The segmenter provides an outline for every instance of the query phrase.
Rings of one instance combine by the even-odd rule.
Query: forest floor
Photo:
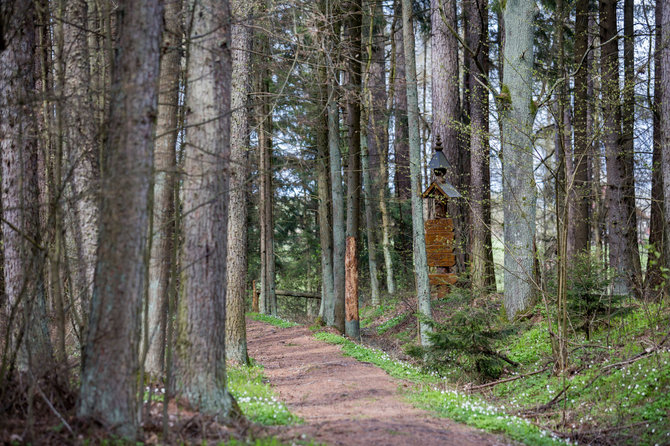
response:
[[[309,329],[304,327],[279,328],[269,324],[247,319],[248,352],[254,361],[264,367],[264,374],[275,391],[293,413],[302,418],[303,423],[277,429],[273,434],[282,441],[311,440],[318,444],[339,445],[443,445],[505,445],[514,443],[506,438],[488,433],[442,418],[436,418],[428,412],[416,408],[403,398],[403,389],[412,384],[391,377],[374,365],[343,356],[340,347],[317,340]]]

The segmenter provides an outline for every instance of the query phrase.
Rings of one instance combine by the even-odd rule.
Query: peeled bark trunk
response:
[[[533,21],[535,6],[534,0],[509,0],[506,5],[503,14],[505,26],[504,68],[500,102],[503,119],[503,171],[504,235],[505,251],[504,302],[508,318],[512,319],[517,314],[531,305],[534,295],[534,245],[536,205],[536,190],[533,172],[533,158],[532,143],[530,139],[534,117],[530,108],[532,99],[531,89],[527,86],[532,85],[532,70],[534,58],[533,43]]]
[[[429,285],[426,252],[421,183],[421,150],[419,128],[419,114],[415,56],[414,31],[412,19],[412,9],[410,0],[402,0],[403,33],[407,80],[406,85],[408,112],[410,159],[410,164],[412,216],[413,252],[414,268],[419,314],[423,317],[419,321],[421,346],[428,347],[431,342],[429,336],[432,327],[422,320],[432,318],[431,305],[431,298]]]
[[[99,246],[87,341],[83,352],[80,395],[78,415],[83,418],[93,418],[112,428],[115,434],[132,439],[136,437],[138,428],[137,421],[139,357],[140,307],[146,278],[144,261],[147,241],[149,187],[153,164],[154,119],[156,115],[162,10],[159,0],[149,0],[140,4],[132,1],[120,2],[119,36],[116,49],[116,59],[112,71],[112,93],[107,151],[102,180]]]
[[[192,1],[189,6],[192,16],[186,20],[192,23],[187,83],[188,87],[185,102],[187,127],[184,139],[183,230],[181,289],[177,319],[177,339],[175,351],[175,382],[177,393],[193,409],[221,419],[228,417],[232,410],[233,400],[226,390],[225,335],[228,194],[230,146],[231,53],[230,9],[227,1]]]
[[[0,302],[0,307],[5,314],[0,320],[8,322],[12,327],[0,326],[4,330],[9,328],[10,338],[2,342],[3,354],[0,372],[0,386],[4,386],[5,373],[10,370],[12,365],[5,362],[18,348],[19,371],[29,370],[34,377],[38,378],[48,373],[53,362],[53,355],[47,322],[43,268],[45,258],[40,248],[41,242],[39,209],[38,160],[38,131],[36,111],[32,106],[36,104],[35,77],[36,42],[35,29],[35,4],[29,1],[15,1],[10,12],[4,3],[0,8],[4,22],[0,37],[6,46],[0,48],[0,144],[2,163],[2,228],[4,291],[6,302]]]
[[[148,292],[146,336],[147,343],[143,346],[146,352],[145,371],[154,376],[161,376],[164,371],[164,357],[166,337],[166,318],[171,264],[172,242],[174,228],[174,192],[178,112],[179,77],[180,69],[180,48],[182,36],[181,17],[181,0],[168,0],[165,5],[165,28],[162,39],[162,47],[163,55],[161,59],[159,87],[158,110],[154,151],[154,171],[151,255],[149,269],[149,287]]]
[[[244,0],[232,0],[231,5],[233,21],[232,28],[232,65],[231,108],[230,166],[231,174],[230,179],[228,233],[226,323],[226,356],[228,360],[243,364],[248,363],[245,317],[245,304],[247,277],[247,181],[249,173],[248,159],[250,150],[249,137],[249,102],[248,98],[252,80],[250,62],[252,35],[251,22],[252,4]]]

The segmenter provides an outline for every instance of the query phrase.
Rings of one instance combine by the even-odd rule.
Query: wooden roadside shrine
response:
[[[435,152],[429,164],[435,178],[421,196],[428,201],[428,214],[431,219],[425,220],[425,228],[427,263],[430,269],[429,280],[431,285],[437,288],[438,296],[446,294],[448,287],[457,282],[457,276],[452,270],[455,264],[455,255],[453,250],[454,234],[453,220],[449,216],[447,212],[447,200],[461,198],[460,193],[446,180],[445,175],[449,166],[443,151],[439,134],[436,139]]]

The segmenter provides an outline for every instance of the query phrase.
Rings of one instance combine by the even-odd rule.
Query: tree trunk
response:
[[[667,260],[664,254],[664,223],[665,217],[663,201],[663,181],[662,148],[660,111],[663,103],[662,98],[663,93],[661,83],[663,70],[661,57],[662,53],[662,26],[663,1],[657,1],[655,8],[655,19],[656,23],[655,40],[654,67],[653,130],[652,180],[651,193],[651,210],[649,244],[650,248],[645,279],[645,295],[647,299],[659,300],[662,295],[661,285],[663,281],[662,267],[667,267]]]
[[[395,180],[396,196],[400,199],[401,213],[400,217],[402,226],[403,215],[402,214],[402,203],[410,197],[411,182],[410,181],[410,169],[408,135],[408,110],[406,84],[406,63],[403,39],[403,30],[401,26],[396,29],[392,29],[395,49],[395,63],[393,68],[394,72],[393,80],[394,82],[394,142],[395,164]],[[401,8],[401,0],[396,0],[395,13]],[[400,238],[403,238],[401,233]]]
[[[259,47],[258,52],[262,57],[260,74],[260,103],[258,117],[258,140],[260,187],[260,201],[259,206],[260,222],[262,278],[261,283],[261,303],[260,308],[262,313],[277,315],[277,304],[275,290],[275,270],[274,247],[272,166],[272,137],[273,123],[270,90],[271,77],[269,64],[271,51],[268,32],[261,31],[257,39]],[[267,3],[263,7],[267,14]]]
[[[464,148],[459,136],[460,114],[458,45],[457,37],[452,33],[457,31],[455,0],[431,0],[431,25],[432,33],[431,42],[432,78],[431,91],[433,120],[431,134],[434,146],[437,138],[441,138],[444,154],[449,164],[446,175],[447,180],[459,190],[463,190],[464,182],[463,162],[466,158],[464,154],[470,147]],[[467,234],[466,217],[461,205],[461,200],[452,199],[447,202],[447,213],[454,223],[455,238],[454,243],[454,251],[457,257],[457,269],[463,272],[465,258]],[[471,168],[468,162],[467,169]]]
[[[4,292],[7,301],[2,303],[11,327],[0,327],[4,329],[10,328],[10,337],[4,345],[2,368],[0,372],[0,386],[5,385],[4,376],[13,366],[4,362],[5,357],[10,357],[18,348],[19,371],[31,371],[31,376],[38,378],[50,371],[53,359],[46,309],[44,279],[42,270],[45,258],[40,248],[41,242],[39,206],[38,163],[38,131],[36,111],[32,106],[36,103],[35,64],[36,56],[35,4],[29,1],[15,1],[10,12],[2,5],[3,27],[0,31],[0,37],[6,46],[0,48],[0,144],[2,163],[2,233]],[[18,319],[12,320],[14,314]]]
[[[573,248],[575,253],[581,253],[588,252],[589,246],[589,199],[590,193],[589,189],[587,168],[589,149],[589,139],[591,135],[587,132],[588,94],[588,62],[587,58],[588,40],[588,24],[589,4],[588,0],[577,0],[576,7],[575,40],[575,55],[576,71],[574,75],[574,190],[575,200],[573,218],[570,223],[574,228]]]
[[[531,109],[532,93],[529,87],[532,83],[532,70],[534,58],[533,43],[533,21],[535,6],[534,0],[509,0],[504,9],[505,35],[503,84],[501,90],[500,104],[503,122],[503,176],[504,230],[505,253],[504,302],[508,318],[511,319],[532,304],[534,293],[534,252],[533,243],[535,232],[536,198],[536,190],[533,172],[533,157],[531,136],[534,115]]]
[[[66,3],[63,24],[63,50],[66,54],[61,55],[62,70],[63,100],[61,107],[65,163],[63,174],[63,183],[65,183],[67,251],[76,281],[72,286],[73,298],[79,308],[88,308],[93,285],[98,237],[99,203],[99,179],[100,175],[98,146],[95,139],[96,127],[95,116],[92,100],[87,24],[88,24],[87,0],[75,0]]]
[[[348,13],[345,25],[346,36],[345,47],[347,52],[348,68],[348,80],[345,86],[346,96],[346,114],[348,133],[347,197],[345,273],[345,334],[357,340],[360,336],[358,301],[358,233],[360,217],[361,161],[361,133],[361,39],[362,17],[361,4],[359,0],[351,0],[344,5]]]
[[[490,218],[486,215],[490,198],[489,153],[488,93],[485,87],[488,77],[487,67],[488,39],[488,10],[474,0],[468,0],[465,5],[469,19],[467,30],[467,41],[470,48],[475,51],[475,55],[468,58],[468,70],[471,77],[470,98],[470,205],[472,232],[470,244],[472,289],[477,292],[486,290],[494,278],[488,276],[490,269],[488,252],[491,248]]]
[[[178,395],[194,410],[220,418],[227,418],[232,408],[232,398],[226,390],[225,332],[227,228],[230,143],[231,60],[230,55],[230,12],[228,1],[193,1],[189,6],[192,16],[188,18],[192,25],[189,41],[188,85],[185,103],[187,126],[184,142],[185,148],[183,191],[184,201],[181,288],[177,318],[177,340],[175,352],[175,384]]]
[[[326,307],[330,310],[334,309],[333,240],[331,204],[331,188],[329,179],[330,169],[329,157],[328,100],[328,75],[324,59],[323,67],[319,69],[319,108],[321,112],[318,117],[316,141],[317,147],[317,182],[319,202],[318,209],[322,275],[322,292],[323,296],[321,307],[320,316],[325,320]]]
[[[111,427],[115,434],[134,440],[137,433],[138,376],[139,368],[138,353],[141,298],[143,294],[146,268],[144,264],[148,222],[148,198],[153,162],[154,119],[156,115],[162,12],[159,0],[149,0],[140,4],[128,1],[120,2],[119,36],[116,46],[116,59],[112,69],[111,100],[108,141],[101,191],[102,198],[98,255],[92,299],[88,334],[82,361],[81,386],[78,416],[85,418],[94,418]]]
[[[178,104],[182,30],[181,21],[181,0],[170,0],[165,3],[165,28],[162,39],[162,54],[160,72],[156,137],[154,149],[154,171],[151,256],[149,266],[148,319],[146,338],[148,342],[143,346],[146,352],[145,371],[154,376],[161,376],[164,371],[164,357],[166,337],[166,317],[171,265],[172,241],[174,229],[174,189],[176,162],[176,146],[178,130]]]
[[[642,297],[642,272],[639,251],[637,211],[635,185],[634,134],[635,112],[635,79],[633,7],[633,0],[624,0],[624,37],[623,46],[624,76],[622,122],[622,145],[625,167],[625,198],[627,209],[627,228],[626,235],[630,262],[633,268],[631,272],[634,293],[638,297]]]
[[[367,142],[367,134],[363,134],[361,143],[362,157],[363,186],[364,200],[366,216],[366,230],[368,254],[368,262],[370,278],[371,296],[371,305],[376,308],[380,305],[379,283],[377,275],[377,258],[375,238],[375,222],[373,216],[374,211],[372,207],[373,200],[372,185],[373,183],[371,179],[369,164],[369,156]]]
[[[326,323],[335,327],[344,333],[345,325],[345,219],[343,189],[341,171],[341,155],[339,147],[339,108],[331,90],[328,108],[329,120],[329,144],[330,166],[333,212],[333,259],[334,293],[335,297],[332,312],[326,311],[327,316]]]
[[[617,0],[600,0],[600,38],[602,43],[601,54],[601,73],[603,97],[604,141],[606,152],[607,182],[607,218],[610,268],[613,272],[613,293],[619,295],[626,295],[635,291],[635,268],[632,261],[632,248],[629,243],[630,237],[629,209],[626,196],[628,171],[624,152],[627,148],[622,145],[621,109],[620,104],[618,47],[616,38],[617,30],[617,21],[616,12]]]
[[[395,284],[393,274],[393,264],[391,255],[390,236],[390,228],[387,204],[388,173],[387,169],[388,147],[388,112],[386,108],[387,99],[385,72],[385,38],[384,31],[386,23],[383,13],[382,2],[379,0],[374,3],[372,34],[372,45],[370,57],[370,70],[368,84],[369,97],[368,128],[368,137],[369,159],[372,190],[377,189],[381,218],[381,235],[386,277],[387,292],[391,295],[395,293]],[[375,213],[373,208],[373,218]]]
[[[663,178],[663,188],[665,216],[665,255],[666,263],[670,258],[670,225],[668,215],[670,208],[670,101],[661,100],[659,112],[661,125],[662,168]],[[660,85],[661,99],[670,96],[670,48],[664,42],[670,42],[670,26],[666,26],[670,21],[670,2],[667,0],[661,0],[662,18],[661,24],[667,24],[661,28],[661,45],[656,49],[660,52],[661,80]],[[670,286],[666,278],[665,290],[666,296],[670,291]]]
[[[226,318],[226,359],[242,364],[248,363],[245,317],[245,304],[247,277],[247,181],[249,173],[248,159],[249,155],[249,93],[252,81],[251,70],[251,58],[252,32],[251,25],[252,3],[244,0],[232,0],[231,5],[233,21],[232,28],[232,43],[231,127],[230,148],[231,152],[228,233]]]
[[[410,0],[402,0],[403,34],[405,59],[406,63],[406,89],[408,109],[410,170],[411,184],[412,221],[414,270],[419,313],[422,317],[419,321],[421,345],[425,347],[430,345],[429,334],[432,328],[423,320],[432,318],[431,307],[431,300],[427,266],[421,183],[421,150],[419,128],[419,114],[416,73],[414,33],[412,18],[412,8]]]

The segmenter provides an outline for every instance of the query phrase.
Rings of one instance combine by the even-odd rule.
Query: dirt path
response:
[[[379,368],[342,355],[339,347],[316,340],[307,328],[301,327],[282,329],[260,322],[247,320],[248,347],[250,356],[265,367],[265,373],[272,386],[291,411],[304,419],[304,424],[280,431],[279,437],[285,440],[300,438],[303,434],[319,443],[334,445],[412,445],[430,446],[471,445],[503,445],[512,443],[501,437],[490,434],[444,419],[434,418],[429,413],[415,408],[403,400],[398,387],[408,385],[402,381],[392,378]]]

